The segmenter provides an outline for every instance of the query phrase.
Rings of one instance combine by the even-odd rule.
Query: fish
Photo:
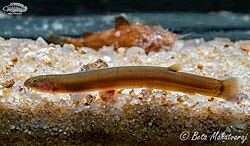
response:
[[[190,94],[200,94],[208,96],[219,97],[223,98],[230,101],[237,101],[237,93],[239,92],[239,88],[238,79],[233,77],[223,80],[202,76],[197,75],[188,73],[180,72],[178,65],[175,64],[169,67],[147,66],[131,66],[111,67],[68,74],[56,74],[35,76],[28,79],[24,82],[24,86],[31,89],[43,92],[54,93],[75,93],[97,91],[117,89],[134,88],[146,88],[166,90],[173,91],[182,92]]]
[[[26,12],[28,10],[27,6],[24,5],[20,3],[12,2],[14,3],[10,3],[8,6],[4,6],[2,9],[2,10],[7,11],[9,11],[13,13],[19,13]]]
[[[110,29],[92,33],[88,32],[83,33],[82,38],[77,38],[65,37],[53,35],[48,38],[49,41],[56,42],[72,44],[76,46],[80,47],[84,46],[93,48],[97,50],[103,46],[109,46],[113,45],[115,48],[124,47],[129,47],[136,46],[145,49],[145,52],[148,53],[151,51],[158,51],[164,46],[168,46],[172,47],[177,39],[177,35],[169,31],[164,29],[159,26],[152,26],[129,22],[125,17],[119,16],[114,19],[115,27]]]

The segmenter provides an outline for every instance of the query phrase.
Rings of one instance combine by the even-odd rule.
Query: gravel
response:
[[[150,52],[147,56],[142,48],[134,47],[128,48],[119,48],[116,52],[112,46],[106,46],[97,51],[87,47],[75,48],[74,45],[66,44],[62,46],[48,43],[40,37],[35,40],[14,38],[8,39],[0,38],[0,83],[5,83],[13,79],[14,84],[7,88],[0,85],[0,144],[73,144],[77,145],[82,144],[91,145],[95,144],[106,145],[152,145],[183,144],[201,143],[206,144],[234,144],[239,145],[243,141],[237,140],[199,140],[193,141],[190,139],[186,141],[180,141],[180,134],[184,131],[188,131],[191,133],[197,132],[210,135],[215,131],[220,131],[220,134],[233,132],[238,135],[245,135],[249,132],[250,120],[250,52],[241,50],[238,42],[233,42],[228,39],[222,38],[216,38],[210,41],[204,41],[203,39],[185,40],[178,40],[172,50],[162,50],[159,52]],[[99,91],[86,93],[91,99],[91,103],[86,104],[86,99],[79,100],[71,98],[69,94],[50,94],[27,89],[23,84],[26,79],[35,75],[78,72],[83,65],[97,61],[98,59],[102,59],[111,67],[115,66],[136,65],[151,65],[167,67],[176,63],[181,64],[183,72],[186,72],[221,79],[229,77],[236,77],[240,79],[240,84],[239,102],[230,102],[220,98],[211,97],[200,95],[188,95],[183,93],[158,90],[140,89],[122,89],[112,102],[102,100],[99,96]],[[245,140],[244,144],[250,144],[250,140]]]

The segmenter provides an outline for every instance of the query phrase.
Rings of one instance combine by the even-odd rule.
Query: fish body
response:
[[[27,6],[22,5],[24,4],[18,3],[10,3],[10,5],[3,7],[3,8],[4,11],[8,11],[14,13],[19,13],[26,12],[28,8],[27,7]]]
[[[144,48],[146,52],[147,53],[151,51],[158,51],[162,46],[167,45],[172,46],[175,42],[177,38],[175,34],[166,30],[165,30],[159,26],[151,26],[134,23],[131,23],[124,18],[125,17],[120,16],[120,17],[115,18],[115,26],[114,28],[98,32],[92,33],[88,33],[88,32],[83,34],[83,38],[75,38],[56,36],[50,36],[49,39],[51,41],[58,41],[64,43],[70,43],[80,47],[83,46],[89,47],[97,49],[103,46],[108,46],[113,45],[116,47],[114,48],[123,47],[130,47],[135,46]]]
[[[220,97],[230,100],[235,99],[238,92],[238,86],[237,79],[231,78],[224,80],[220,80],[216,79],[187,73],[179,72],[170,67],[168,68],[163,67],[145,66],[126,66],[122,67],[117,67],[105,68],[76,73],[68,74],[62,74],[46,75],[36,76],[26,80],[24,84],[25,86],[39,91],[53,93],[74,93],[95,91],[104,90],[118,89],[131,88],[149,88],[166,90],[182,92],[187,93],[196,93],[209,96]]]

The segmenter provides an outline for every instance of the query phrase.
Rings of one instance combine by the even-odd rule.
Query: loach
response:
[[[194,94],[197,93],[199,94],[217,97],[221,97],[227,100],[235,101],[237,97],[236,95],[239,89],[238,82],[236,78],[229,78],[224,80],[220,80],[212,78],[191,74],[182,72],[178,72],[179,68],[178,65],[173,65],[167,68],[165,67],[143,66],[131,66],[115,67],[105,68],[76,73],[68,74],[57,74],[36,76],[28,79],[25,81],[24,85],[29,88],[40,91],[44,92],[57,93],[74,93],[95,91],[102,90],[118,89],[129,88],[150,88],[166,90],[175,91]]]

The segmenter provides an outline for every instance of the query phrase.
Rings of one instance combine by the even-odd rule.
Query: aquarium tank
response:
[[[240,0],[202,0],[198,1],[190,0],[100,0],[32,0],[28,1],[22,0],[1,0],[0,5],[0,121],[0,145],[147,145],[151,146],[168,145],[249,145],[250,120],[250,6],[248,1]]]

